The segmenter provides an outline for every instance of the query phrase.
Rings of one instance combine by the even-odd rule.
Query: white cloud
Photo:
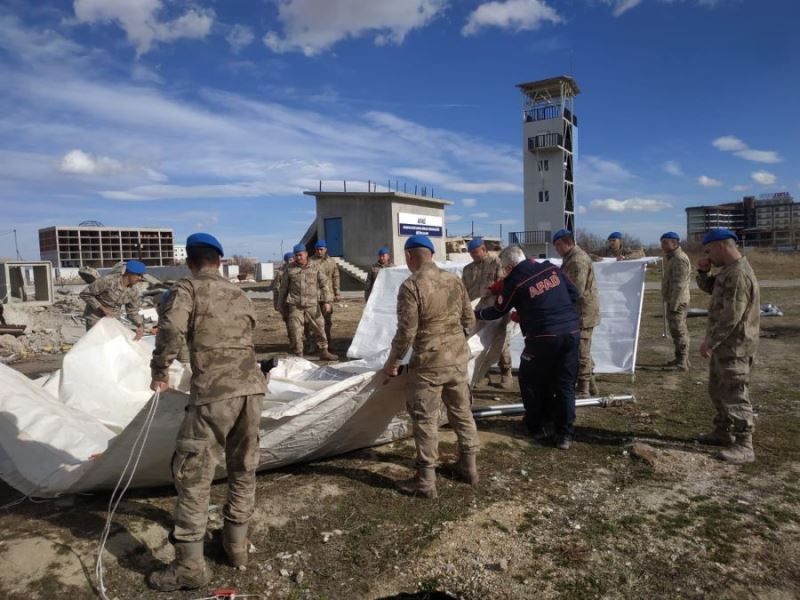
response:
[[[705,175],[701,175],[697,180],[700,185],[704,187],[711,187],[722,186],[722,181],[709,177]]]
[[[749,189],[748,186],[739,184],[734,186],[730,189],[733,191],[740,192],[745,191]]]
[[[582,215],[587,213],[588,211],[588,209],[583,205],[579,205],[576,210],[577,214],[581,214]]]
[[[616,189],[619,185],[628,183],[637,177],[618,162],[591,155],[580,156],[577,168],[578,174],[576,185],[580,192],[599,193],[616,193]]]
[[[465,193],[518,193],[522,190],[519,185],[503,181],[494,181],[472,182],[459,181],[455,176],[429,169],[417,168],[401,168],[392,170],[391,174],[414,179],[418,181],[423,185],[437,185],[446,190]],[[477,201],[473,199],[464,199],[465,206],[474,206]],[[471,205],[467,200],[474,201]]]
[[[504,0],[484,3],[477,7],[469,16],[466,24],[462,29],[462,35],[467,36],[474,35],[484,28],[489,27],[519,31],[534,30],[539,28],[545,22],[557,24],[565,21],[556,11],[541,0]]]
[[[209,32],[215,16],[211,9],[189,8],[184,14],[170,21],[161,21],[158,14],[164,9],[162,0],[74,0],[75,19],[80,23],[115,23],[126,32],[127,38],[136,48],[138,56],[148,52],[156,42],[172,42],[182,38],[196,39],[205,38]]]
[[[734,136],[723,136],[713,140],[712,145],[723,151],[732,152],[737,156],[743,159],[755,162],[770,163],[775,163],[782,162],[782,158],[776,151],[751,149],[747,144],[740,139]]]
[[[230,44],[232,52],[238,53],[246,47],[251,44],[255,37],[251,28],[237,24],[232,27],[230,31],[226,36],[226,41]]]
[[[463,220],[463,216],[455,214],[450,214],[449,212],[446,216],[446,221],[449,223],[453,223],[458,222]]]
[[[324,0],[278,0],[278,19],[282,24],[283,34],[270,30],[263,38],[264,43],[271,51],[279,53],[301,51],[308,57],[327,50],[343,39],[360,37],[372,33],[376,45],[401,44],[410,31],[426,26],[444,10],[447,4],[446,0]]]
[[[684,173],[678,162],[673,160],[669,160],[663,164],[663,170],[669,174],[678,177],[684,176]]]
[[[489,213],[487,212],[480,212],[476,213],[472,213],[470,216],[477,219],[485,219],[489,218]]]
[[[477,204],[477,199],[473,198],[465,198],[461,200],[463,201],[462,202],[465,207],[475,207]]]
[[[641,4],[641,0],[603,0],[604,3],[611,6],[613,15],[617,17],[634,8]]]
[[[734,136],[723,136],[713,140],[712,145],[718,149],[724,151],[740,151],[746,149],[747,145],[740,139]]]
[[[490,224],[508,226],[516,224],[520,222],[516,219],[498,219],[500,220],[495,220],[490,222]]]
[[[103,175],[120,172],[124,170],[122,163],[114,159],[103,156],[94,156],[79,149],[74,149],[65,154],[57,167],[59,171],[66,174],[81,175]]]
[[[775,183],[777,179],[775,175],[769,172],[761,170],[751,173],[751,178],[758,183],[764,185],[771,185]]]
[[[635,197],[622,200],[612,198],[606,199],[596,199],[591,201],[592,208],[602,211],[615,212],[656,212],[664,210],[671,207],[669,203],[661,200]]]

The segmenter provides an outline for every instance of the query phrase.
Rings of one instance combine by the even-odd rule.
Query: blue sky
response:
[[[4,0],[0,8],[0,256],[13,254],[12,237],[2,233],[16,228],[24,257],[38,258],[38,228],[95,219],[108,225],[173,227],[179,239],[198,229],[217,233],[228,251],[271,259],[296,242],[314,217],[314,201],[301,194],[325,179],[327,190],[347,182],[396,181],[433,187],[436,195],[456,202],[446,213],[449,232],[493,234],[523,229],[521,103],[515,84],[561,74],[573,74],[582,90],[575,107],[579,118],[579,159],[576,170],[577,226],[599,234],[621,228],[652,244],[663,230],[685,231],[685,206],[739,200],[743,195],[785,191],[800,197],[800,119],[795,111],[800,97],[800,47],[796,42],[800,4],[794,0],[294,0],[97,0],[51,1]]]

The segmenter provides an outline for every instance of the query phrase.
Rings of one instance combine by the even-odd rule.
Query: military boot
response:
[[[223,530],[223,546],[231,566],[238,567],[246,565],[248,561],[249,548],[250,544],[247,536],[248,524],[238,524],[225,520]]]
[[[576,392],[576,398],[590,398],[590,381],[591,380],[587,379],[577,381]]]
[[[165,569],[151,572],[148,577],[147,582],[151,588],[163,592],[198,589],[207,585],[208,581],[203,550],[203,540],[195,542],[177,542],[175,545],[176,559],[169,565]]]
[[[418,495],[433,499],[438,497],[436,486],[436,472],[435,467],[417,467],[417,471],[415,476],[409,479],[398,482],[397,487],[400,492],[404,494],[413,496]]]
[[[596,380],[594,375],[591,375],[589,382],[589,389],[590,397],[598,397],[600,393],[597,385]]]
[[[330,351],[326,348],[320,351],[318,355],[319,359],[325,361],[338,361],[338,356],[329,352]]]
[[[470,485],[476,485],[479,481],[479,476],[476,464],[476,455],[474,452],[466,453],[462,452],[455,467],[462,480]]]
[[[716,427],[710,432],[701,434],[696,438],[699,443],[707,445],[730,447],[734,445],[734,437],[728,430]]]
[[[664,365],[663,369],[667,371],[682,371],[684,372],[689,370],[689,363],[687,355],[682,357],[677,357]]]
[[[501,370],[501,376],[500,383],[502,388],[506,389],[510,389],[513,384],[513,378],[511,369]]]
[[[731,447],[721,450],[717,455],[721,460],[735,464],[743,464],[755,462],[755,456],[752,441],[752,433],[735,433],[735,442]]]

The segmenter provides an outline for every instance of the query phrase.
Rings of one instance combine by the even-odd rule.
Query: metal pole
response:
[[[500,405],[489,407],[476,407],[471,410],[474,418],[483,418],[493,416],[511,416],[525,413],[525,409],[523,404],[512,404],[508,405]],[[610,396],[581,399],[576,399],[576,408],[617,406],[616,405],[635,402],[635,396],[631,395],[621,395],[617,396],[611,395]]]
[[[13,229],[15,247],[16,255],[17,260],[22,260],[22,258],[19,251],[18,245],[17,234],[17,230]]]

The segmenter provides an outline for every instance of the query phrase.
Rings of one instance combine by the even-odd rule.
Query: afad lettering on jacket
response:
[[[560,279],[555,271],[553,271],[550,276],[538,282],[534,285],[529,287],[529,292],[532,299],[560,285],[561,283]]]

